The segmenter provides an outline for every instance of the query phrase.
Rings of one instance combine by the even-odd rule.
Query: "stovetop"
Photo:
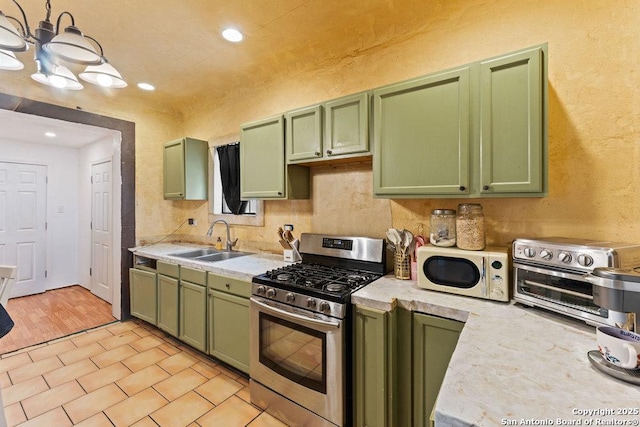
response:
[[[279,268],[254,277],[252,282],[270,287],[340,303],[348,302],[351,293],[379,278],[381,274],[372,273],[368,271],[309,263],[298,263]]]

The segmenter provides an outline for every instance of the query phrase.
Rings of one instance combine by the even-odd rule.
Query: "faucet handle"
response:
[[[227,241],[227,248],[228,250],[232,250],[233,247],[237,244],[238,240],[238,238],[236,238],[236,239],[232,241],[230,240]]]

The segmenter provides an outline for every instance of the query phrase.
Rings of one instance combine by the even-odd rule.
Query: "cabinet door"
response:
[[[328,157],[348,155],[358,153],[369,153],[369,119],[368,115],[369,107],[369,100],[368,93],[365,92],[330,101],[325,104],[324,151],[324,155]]]
[[[470,67],[458,69],[374,90],[374,157],[373,162],[374,194],[380,196],[443,195],[469,195],[470,121]]]
[[[544,96],[546,76],[543,70],[543,49],[539,47],[533,49],[486,61],[481,62],[481,91],[480,95],[481,117],[481,161],[480,184],[482,194],[511,193],[540,193],[544,191],[544,145],[545,135]]]
[[[456,346],[463,323],[455,321],[418,313],[413,313],[413,426],[429,426],[431,413],[452,354]]]
[[[285,180],[285,164],[284,121],[282,116],[275,117],[244,125],[241,130],[241,143],[240,147],[241,167],[241,198],[246,199],[277,199],[286,197]]]
[[[354,372],[354,425],[360,427],[364,426],[371,427],[393,425],[392,399],[394,395],[391,391],[392,382],[389,376],[394,364],[391,359],[390,338],[389,313],[373,309],[356,306],[355,311],[353,348],[354,354],[353,368]]]
[[[129,270],[130,278],[130,309],[132,315],[150,323],[156,325],[157,321],[157,294],[156,273],[132,268]]]
[[[164,199],[182,199],[185,195],[185,164],[184,139],[165,144],[164,149],[164,164],[163,168],[164,180]]]
[[[206,288],[207,287],[180,280],[180,310],[179,333],[179,339],[199,350],[205,352],[207,348],[206,345],[206,307],[207,303]]]
[[[209,354],[248,374],[249,370],[249,299],[213,290],[209,290]]]
[[[178,325],[179,283],[178,279],[159,274],[157,287],[158,291],[157,304],[158,309],[157,318],[157,327],[176,337],[178,336]]]
[[[286,127],[286,136],[287,158],[288,163],[293,163],[296,161],[318,158],[322,156],[322,115],[323,111],[321,106],[314,106],[290,112],[285,115]]]

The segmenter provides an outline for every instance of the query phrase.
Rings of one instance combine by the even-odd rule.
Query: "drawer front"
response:
[[[187,267],[181,267],[181,280],[201,285],[206,286],[207,274],[205,270],[199,270]]]
[[[210,273],[208,275],[208,283],[209,288],[224,292],[243,297],[248,298],[250,297],[251,289],[251,283],[240,280],[217,275]]]
[[[176,278],[180,278],[180,266],[176,264],[172,264],[160,261],[157,261],[156,269],[158,273],[168,276]]]

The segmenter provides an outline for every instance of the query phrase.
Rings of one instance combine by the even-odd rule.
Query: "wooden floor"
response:
[[[111,305],[94,295],[82,286],[72,286],[48,291],[40,294],[10,299],[7,305],[7,310],[16,325],[9,333],[0,339],[0,354],[31,346],[109,323],[117,320],[111,315],[112,309]]]

